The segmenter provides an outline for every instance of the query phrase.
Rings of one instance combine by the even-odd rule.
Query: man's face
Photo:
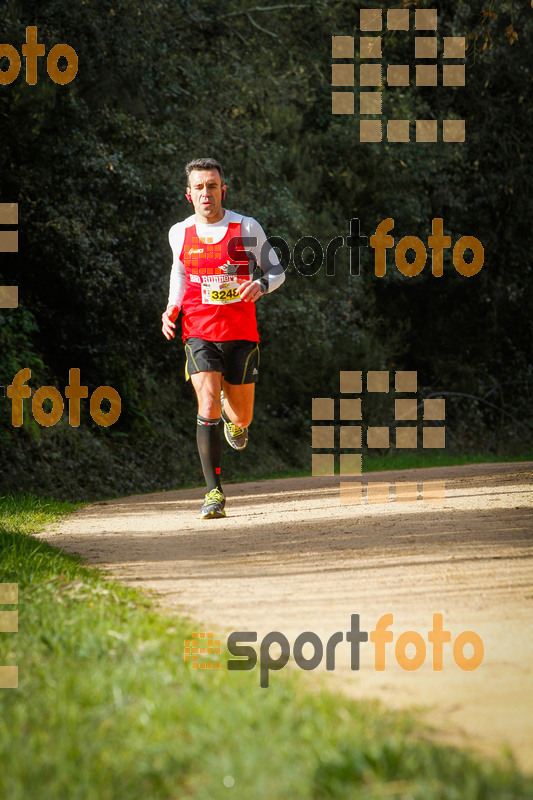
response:
[[[222,185],[220,175],[217,169],[210,170],[193,170],[189,176],[190,193],[196,215],[203,218],[208,221],[214,221],[222,218],[223,214],[222,209],[222,189],[227,187]]]

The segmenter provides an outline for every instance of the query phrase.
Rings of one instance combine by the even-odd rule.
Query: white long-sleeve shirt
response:
[[[265,234],[260,224],[254,218],[241,215],[226,209],[224,216],[219,222],[210,224],[197,222],[194,215],[172,226],[169,232],[169,241],[173,255],[173,259],[167,308],[174,307],[181,308],[186,286],[185,268],[180,256],[182,252],[186,228],[195,223],[198,236],[202,239],[210,238],[213,245],[223,240],[230,222],[240,222],[244,248],[262,271],[262,277],[267,279],[268,283],[267,293],[272,292],[284,282],[286,276],[275,251],[268,242]],[[245,237],[249,239],[256,244],[246,242]]]

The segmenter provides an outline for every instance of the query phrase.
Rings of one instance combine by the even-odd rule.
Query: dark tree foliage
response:
[[[447,253],[443,278],[431,276],[431,252],[424,272],[412,279],[399,274],[390,249],[386,277],[374,276],[374,251],[361,248],[361,275],[350,275],[347,246],[338,251],[334,275],[289,266],[285,286],[257,306],[263,345],[253,448],[224,461],[225,476],[308,467],[311,397],[336,394],[339,369],[417,369],[420,377],[420,397],[449,391],[448,440],[454,448],[507,452],[531,442],[532,335],[531,236],[532,17],[530,4],[481,0],[439,4],[439,35],[469,35],[466,87],[385,89],[384,116],[394,118],[465,118],[466,144],[359,144],[358,117],[331,115],[331,34],[357,35],[360,2],[278,2],[266,6],[240,2],[107,0],[8,0],[0,3],[0,40],[21,50],[27,25],[35,25],[47,51],[56,43],[67,42],[79,55],[79,73],[69,85],[58,86],[47,77],[45,57],[40,59],[37,85],[26,85],[24,64],[14,83],[0,87],[0,202],[19,202],[20,253],[0,256],[0,283],[19,285],[20,308],[0,312],[0,383],[8,386],[18,368],[31,367],[31,386],[54,385],[63,395],[70,367],[78,367],[90,394],[100,385],[115,386],[122,398],[122,416],[112,428],[101,428],[92,421],[85,400],[79,429],[68,426],[68,408],[56,426],[44,429],[33,420],[28,400],[21,429],[10,425],[10,401],[0,403],[0,444],[4,460],[3,487],[36,489],[66,496],[93,496],[164,488],[202,480],[194,442],[194,397],[183,379],[182,341],[166,342],[160,332],[160,316],[166,304],[171,256],[166,233],[172,224],[191,212],[183,196],[185,162],[195,155],[214,155],[227,167],[228,207],[257,217],[269,235],[282,236],[292,248],[302,236],[315,236],[325,249],[334,236],[348,237],[351,218],[360,218],[362,233],[371,236],[382,218],[394,218],[394,241],[411,234],[427,242],[433,218],[441,217],[453,243],[463,235],[476,236],[485,245],[485,267],[471,279],[457,274]],[[411,35],[385,35],[384,52],[389,62],[414,64]],[[377,400],[368,417],[375,423],[390,423],[390,409]]]

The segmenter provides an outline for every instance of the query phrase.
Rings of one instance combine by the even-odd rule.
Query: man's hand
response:
[[[264,292],[262,285],[257,281],[248,280],[244,282],[240,285],[240,293],[241,299],[247,302],[255,302]]]
[[[170,306],[162,315],[162,331],[167,340],[175,337],[175,334],[174,330],[176,326],[175,323],[179,313],[179,307],[175,306]]]

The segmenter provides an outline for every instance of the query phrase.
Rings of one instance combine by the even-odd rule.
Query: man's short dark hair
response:
[[[212,158],[199,158],[191,161],[186,165],[185,169],[187,177],[187,185],[190,186],[190,173],[194,170],[208,170],[217,169],[221,179],[221,186],[225,183],[222,166],[218,161]]]

